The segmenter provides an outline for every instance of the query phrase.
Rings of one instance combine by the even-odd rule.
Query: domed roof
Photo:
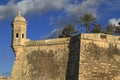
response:
[[[18,14],[19,15],[15,17],[14,21],[19,21],[26,22],[25,18],[21,16],[21,12],[19,10]]]

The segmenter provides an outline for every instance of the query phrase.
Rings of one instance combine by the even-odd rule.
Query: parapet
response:
[[[85,33],[82,33],[81,35],[81,39],[86,39],[96,41],[102,41],[109,42],[120,43],[120,36],[111,35],[107,34],[99,33],[93,33],[95,34],[91,33],[92,34],[88,33],[89,34]]]
[[[93,33],[95,34],[90,33],[86,34],[88,33],[82,33],[80,37],[81,40],[85,40],[83,39],[87,40],[100,41],[107,42],[111,42],[109,43],[113,42],[116,43],[120,43],[120,36],[108,35],[110,34],[96,33],[97,34]],[[41,40],[30,40],[32,41],[29,40],[25,43],[27,47],[28,46],[37,46],[50,45],[63,44],[68,44],[70,42],[70,38],[57,38],[53,39]]]
[[[50,39],[44,40],[39,40],[33,41],[35,40],[29,41],[26,42],[26,46],[37,46],[50,45],[63,44],[68,44],[70,40],[70,38],[58,38],[54,39]]]

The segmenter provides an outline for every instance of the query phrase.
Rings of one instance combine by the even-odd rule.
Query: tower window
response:
[[[18,32],[16,35],[16,38],[20,37],[19,36]]]
[[[24,34],[22,34],[22,38],[24,38]]]

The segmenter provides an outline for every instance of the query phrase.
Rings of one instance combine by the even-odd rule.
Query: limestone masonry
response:
[[[0,76],[0,80],[9,80],[9,78],[4,76]]]
[[[16,58],[12,71],[12,76],[11,74],[10,80],[120,80],[120,36],[115,36],[103,34],[102,33],[96,34],[86,34],[86,33],[70,38],[60,38],[44,40],[32,41],[26,38],[26,33],[27,23],[24,17],[22,17],[19,12],[19,15],[14,19],[12,27],[13,32],[12,47],[14,51]]]

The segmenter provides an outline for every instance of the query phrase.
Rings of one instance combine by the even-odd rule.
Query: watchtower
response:
[[[17,59],[19,56],[19,54],[21,54],[23,50],[23,45],[24,47],[26,40],[27,42],[26,35],[27,23],[24,17],[21,16],[21,12],[19,10],[18,15],[19,16],[16,16],[12,23],[12,47],[16,56]]]
[[[13,37],[12,42],[12,46],[16,46],[15,45],[17,46],[24,45],[24,43],[26,40],[26,28],[27,24],[25,18],[21,16],[21,12],[19,10],[18,16],[16,16],[12,24],[12,37],[13,35],[12,39]]]

